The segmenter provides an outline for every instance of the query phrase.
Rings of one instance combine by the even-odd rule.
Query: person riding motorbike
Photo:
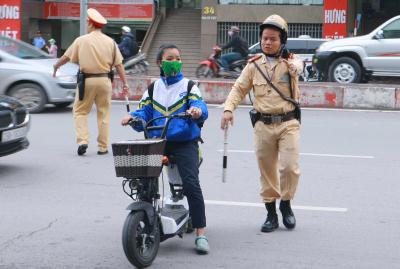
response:
[[[222,46],[222,50],[232,48],[232,52],[227,53],[221,56],[220,60],[221,62],[222,68],[226,70],[229,70],[229,66],[232,62],[243,59],[243,58],[247,57],[248,53],[248,42],[241,37],[239,36],[240,28],[236,26],[232,26],[228,32],[229,37],[230,36],[231,40],[226,44]]]
[[[137,44],[135,36],[131,33],[131,28],[127,26],[124,26],[121,28],[122,32],[122,40],[120,44],[118,44],[118,46],[124,59],[125,60],[137,54],[138,50],[137,48]]]

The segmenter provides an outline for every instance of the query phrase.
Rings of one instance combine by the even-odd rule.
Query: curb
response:
[[[400,110],[400,85],[376,84],[351,84],[347,85],[335,83],[304,82],[300,82],[300,89],[301,95],[300,102],[303,107],[326,108],[368,109],[391,110]],[[198,86],[201,91],[203,99],[206,103],[213,104],[223,104],[235,81],[231,80],[195,80],[198,84]],[[155,77],[145,77],[141,76],[133,77],[127,77],[130,88],[129,100],[139,100],[150,83],[159,78]],[[125,100],[121,92],[122,86],[122,82],[117,76],[113,83],[112,100]],[[251,103],[247,95],[242,104],[250,105]]]

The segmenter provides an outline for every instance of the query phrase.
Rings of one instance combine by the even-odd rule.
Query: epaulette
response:
[[[254,56],[248,60],[248,64],[249,63],[253,62],[261,58],[262,56],[262,54],[258,54]]]

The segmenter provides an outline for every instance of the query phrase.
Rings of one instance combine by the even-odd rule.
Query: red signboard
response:
[[[20,13],[21,5],[21,0],[1,0],[0,9],[0,35],[6,36],[15,39],[21,39],[21,17]]]
[[[342,38],[347,36],[347,24],[348,0],[324,0],[324,17],[323,38],[330,38],[335,39]]]
[[[105,18],[115,20],[132,20],[151,21],[153,16],[153,2],[148,0],[140,1],[134,1],[107,1],[107,3],[91,2],[87,3],[89,8],[94,8],[100,12]],[[58,19],[62,18],[79,19],[80,15],[80,2],[66,1],[60,2],[48,0],[44,5],[44,17],[47,19]]]

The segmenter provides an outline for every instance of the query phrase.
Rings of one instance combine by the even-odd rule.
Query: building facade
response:
[[[268,16],[272,14],[279,14],[289,22],[289,37],[297,37],[301,35],[307,35],[317,38],[325,37],[338,38],[368,33],[380,24],[394,16],[400,14],[399,0],[88,0],[88,7],[95,7],[110,21],[104,31],[118,42],[120,37],[120,27],[126,24],[133,29],[140,44],[156,15],[158,10],[186,8],[198,9],[201,14],[201,54],[205,56],[209,54],[212,46],[216,44],[225,44],[228,40],[227,30],[233,25],[240,26],[242,36],[251,44],[258,42],[258,25]],[[0,7],[0,34],[1,34],[31,42],[37,30],[41,31],[46,40],[53,38],[57,41],[62,53],[79,34],[79,0],[2,0]]]

